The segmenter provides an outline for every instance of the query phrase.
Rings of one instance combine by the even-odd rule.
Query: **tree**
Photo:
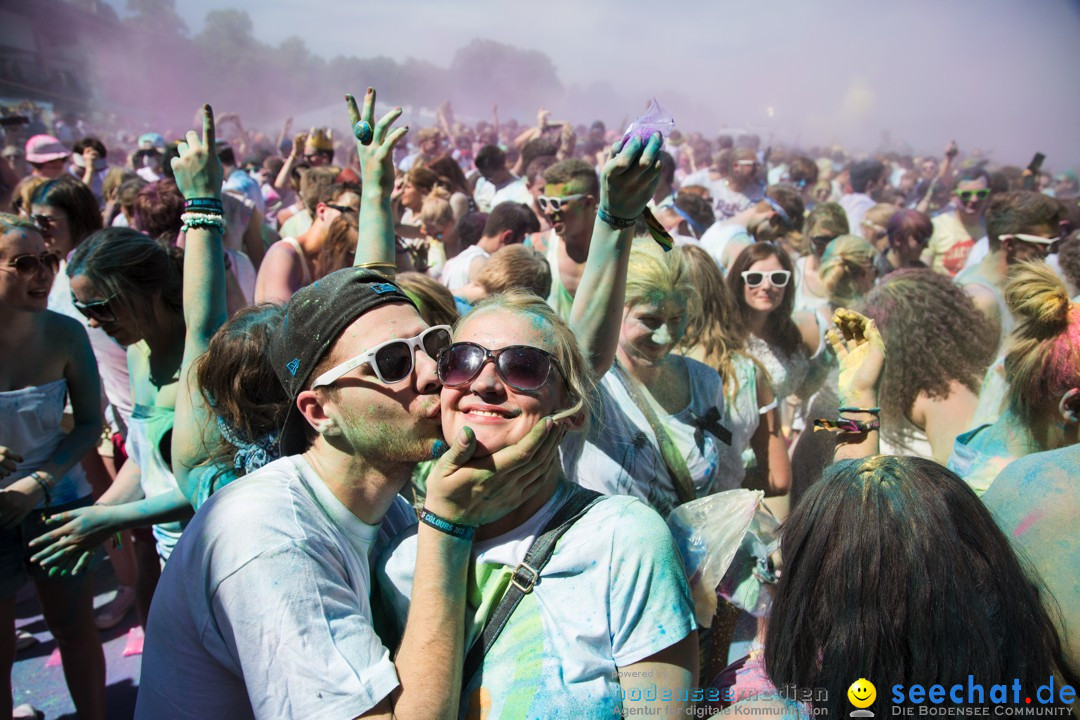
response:
[[[127,10],[135,14],[125,22],[135,29],[171,35],[186,35],[188,31],[186,24],[175,10],[175,0],[127,0]]]
[[[452,94],[456,106],[466,107],[473,112],[486,112],[493,100],[497,99],[501,108],[528,115],[534,112],[537,104],[555,103],[562,95],[564,88],[549,57],[542,52],[520,49],[494,41],[477,39],[455,53],[449,72],[452,83]]]

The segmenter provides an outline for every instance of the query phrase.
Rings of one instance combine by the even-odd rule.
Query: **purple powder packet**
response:
[[[639,138],[644,146],[654,132],[659,133],[663,142],[675,128],[675,121],[670,112],[659,103],[654,96],[644,114],[635,119],[628,128],[623,138],[624,144],[635,136]]]

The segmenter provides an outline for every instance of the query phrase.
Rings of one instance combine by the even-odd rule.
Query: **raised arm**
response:
[[[354,96],[346,94],[346,104],[357,141],[357,150],[362,170],[362,190],[357,247],[354,262],[355,266],[367,268],[393,277],[396,271],[396,241],[394,216],[391,197],[394,189],[395,175],[393,163],[393,148],[408,132],[408,126],[391,130],[391,126],[401,116],[401,107],[394,108],[375,124],[373,119],[376,94],[374,88],[368,88],[364,98],[362,112],[358,109]]]
[[[183,306],[186,331],[172,438],[172,467],[178,484],[188,501],[194,503],[198,482],[193,472],[207,457],[207,446],[217,439],[218,429],[193,376],[193,364],[207,349],[211,338],[227,319],[226,288],[222,228],[212,226],[190,227],[186,233],[183,280]],[[178,187],[186,200],[207,199],[220,202],[223,171],[214,149],[215,127],[211,108],[207,104],[203,109],[203,139],[192,132],[188,133],[187,142],[179,145],[180,156],[171,161]]]
[[[828,331],[827,338],[836,353],[839,364],[838,395],[840,408],[877,408],[878,390],[885,360],[885,348],[883,340],[873,320],[851,310],[839,309],[834,316],[835,328]],[[872,430],[864,433],[840,432],[837,437],[834,460],[868,457],[879,454],[879,431]],[[878,413],[860,412],[842,412],[840,417],[864,422],[872,422],[878,419]]]
[[[659,182],[660,170],[659,152],[662,140],[658,134],[654,134],[643,148],[640,138],[634,137],[623,146],[620,142],[613,149],[616,155],[605,164],[602,174],[599,205],[586,264],[571,311],[570,324],[582,342],[597,377],[605,374],[614,361],[620,331],[625,295],[628,262],[633,235],[633,225],[619,228],[602,218],[621,225],[621,220],[633,220],[640,216]]]
[[[293,117],[287,117],[280,132],[275,145],[275,154],[280,153],[281,146],[290,135],[293,123]]]
[[[292,149],[286,158],[278,175],[274,181],[273,187],[277,192],[281,193],[289,186],[289,182],[293,168],[302,156],[307,137],[306,133],[301,132],[294,136]]]

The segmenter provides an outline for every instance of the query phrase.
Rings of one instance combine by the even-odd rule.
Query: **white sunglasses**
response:
[[[560,197],[538,196],[537,203],[540,209],[544,212],[559,212],[563,205],[586,196],[586,194],[574,194]]]
[[[784,287],[789,283],[791,272],[786,270],[765,272],[759,271],[743,271],[742,277],[747,287],[755,288],[763,284],[767,278],[773,287],[780,288]]]
[[[331,385],[348,372],[362,365],[370,363],[379,381],[385,384],[397,383],[408,377],[413,372],[415,348],[421,347],[427,355],[436,360],[440,352],[451,343],[451,327],[447,325],[429,327],[413,338],[397,338],[382,343],[320,375],[312,384],[312,388]]]

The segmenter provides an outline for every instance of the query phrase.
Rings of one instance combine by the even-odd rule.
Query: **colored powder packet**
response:
[[[623,138],[624,143],[636,136],[640,139],[643,145],[648,142],[653,133],[659,133],[662,141],[668,138],[675,128],[675,121],[670,112],[659,103],[654,96],[651,101],[645,113],[635,119],[628,128]]]

